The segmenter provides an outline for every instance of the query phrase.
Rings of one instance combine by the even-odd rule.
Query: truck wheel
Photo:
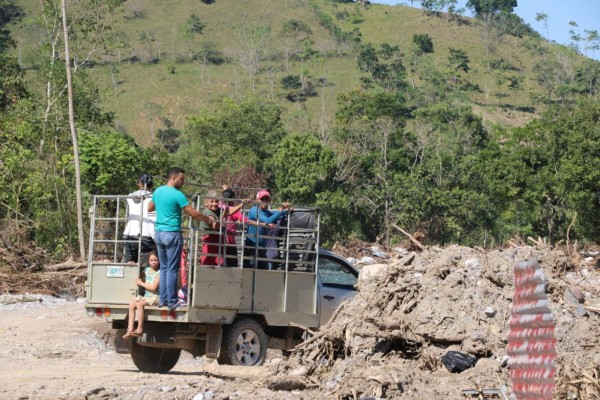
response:
[[[221,349],[218,360],[220,364],[247,366],[261,365],[265,362],[268,339],[261,325],[255,320],[248,318],[237,319],[231,326],[224,327]]]
[[[179,349],[169,349],[150,347],[139,345],[136,341],[132,341],[131,356],[135,365],[140,371],[150,373],[165,373],[171,370],[177,363],[181,352]]]

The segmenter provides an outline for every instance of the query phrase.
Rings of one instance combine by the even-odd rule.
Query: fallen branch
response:
[[[411,242],[421,250],[424,250],[424,248],[422,244],[413,236],[395,224],[392,224],[394,228],[398,229],[399,231],[408,237]]]
[[[69,271],[78,269],[83,268],[87,266],[87,262],[82,262],[71,260],[73,259],[69,259],[62,263],[55,264],[46,266],[44,268],[45,271],[52,272]]]
[[[316,332],[312,330],[307,327],[303,326],[303,325],[292,322],[290,322],[290,326],[300,328],[307,332],[311,335],[315,335]]]

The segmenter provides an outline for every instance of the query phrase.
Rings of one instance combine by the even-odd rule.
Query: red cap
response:
[[[259,190],[257,193],[256,197],[259,201],[260,200],[264,197],[268,197],[270,198],[271,196],[269,192],[270,191],[264,190]]]

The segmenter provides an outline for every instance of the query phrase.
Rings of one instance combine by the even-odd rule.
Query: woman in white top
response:
[[[125,243],[124,256],[124,262],[130,262],[137,263],[139,251],[138,245],[141,234],[141,253],[148,253],[155,250],[154,232],[156,217],[156,212],[148,212],[148,204],[151,200],[153,183],[152,178],[149,174],[142,174],[139,178],[137,184],[137,190],[129,194],[130,198],[127,199],[128,209],[128,220],[123,235],[123,240],[127,240],[131,242]]]

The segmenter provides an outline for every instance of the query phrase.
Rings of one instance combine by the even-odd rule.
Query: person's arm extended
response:
[[[245,223],[249,225],[254,225],[258,227],[265,227],[274,228],[275,226],[275,224],[274,223],[270,223],[262,222],[255,220],[251,220],[247,218],[244,219]]]
[[[146,211],[150,212],[154,212],[156,210],[154,202],[151,199],[150,202],[148,204],[148,210]]]
[[[271,215],[267,216],[265,212],[259,212],[258,216],[258,220],[261,222],[268,224],[274,224],[278,219],[287,214],[287,210],[284,210],[280,211],[273,211]]]
[[[183,208],[184,211],[191,217],[196,220],[203,221],[211,226],[213,226],[215,222],[215,221],[212,217],[205,215],[188,204],[188,205]]]
[[[228,216],[232,215],[241,210],[244,205],[249,203],[252,201],[249,199],[244,199],[242,202],[232,207],[228,206],[227,207],[223,209],[225,213],[224,216]]]

